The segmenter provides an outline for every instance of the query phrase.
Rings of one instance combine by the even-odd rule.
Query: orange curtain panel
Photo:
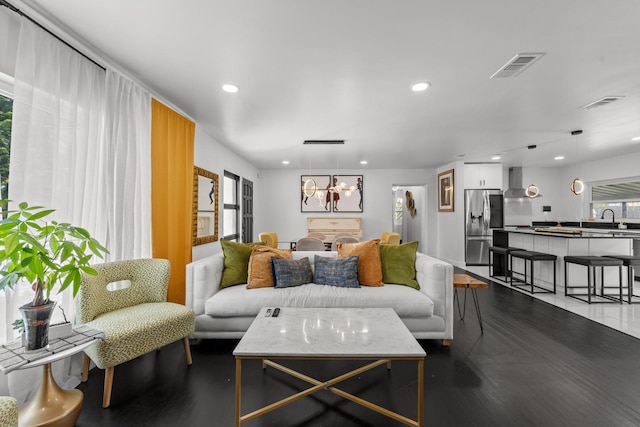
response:
[[[153,258],[165,258],[171,262],[171,274],[168,291],[168,301],[183,304],[185,303],[185,282],[186,266],[192,259],[191,223],[192,219],[193,163],[195,123],[189,120],[154,99],[152,103],[152,252]]]

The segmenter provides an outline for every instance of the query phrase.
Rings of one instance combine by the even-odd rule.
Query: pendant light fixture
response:
[[[325,195],[324,191],[319,188],[316,181],[311,173],[311,153],[307,153],[308,157],[308,174],[306,179],[301,183],[302,187],[302,192],[305,198],[305,200],[310,198],[313,200],[315,200],[319,207],[323,206],[323,202]]]
[[[352,185],[348,187],[346,182],[341,179],[339,164],[339,154],[336,150],[336,174],[334,177],[332,184],[327,190],[332,193],[337,193],[338,198],[342,192],[344,196],[349,197],[357,190],[356,186]]]
[[[584,190],[584,184],[582,180],[577,176],[571,183],[570,188],[571,192],[575,195],[580,195]],[[581,135],[583,131],[581,130],[575,130],[571,132],[571,135],[576,137],[575,140],[575,148],[574,152],[577,153],[578,145],[578,141],[579,135]],[[578,166],[576,162],[576,171]]]
[[[313,178],[311,174],[311,157],[308,153],[308,173],[307,178],[302,184],[302,191],[305,197],[309,198],[314,196],[318,190],[316,181]]]
[[[540,192],[538,187],[534,184],[530,184],[527,188],[526,190],[527,194],[527,197],[532,199],[540,196]]]
[[[530,184],[526,189],[526,194],[528,198],[533,199],[539,197],[541,197],[539,188],[534,184]],[[529,145],[527,148],[530,150],[534,149],[538,146],[534,145]]]

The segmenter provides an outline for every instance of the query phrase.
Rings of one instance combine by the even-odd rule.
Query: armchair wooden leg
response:
[[[103,408],[109,407],[110,403],[111,394],[113,381],[114,371],[115,367],[109,367],[105,369],[104,389],[103,400]]]
[[[442,342],[442,346],[447,347],[449,347],[451,343],[451,340],[449,339],[443,339]]]
[[[187,362],[188,366],[192,364],[192,360],[190,348],[189,339],[190,338],[186,337],[183,339],[185,352]]]
[[[90,364],[90,359],[88,355],[84,354],[84,358],[83,365],[81,381],[85,383],[88,379],[89,370]]]

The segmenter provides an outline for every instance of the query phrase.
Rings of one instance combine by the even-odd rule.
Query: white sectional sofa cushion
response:
[[[388,285],[380,287],[372,287],[346,288],[312,283],[293,287],[276,289],[272,287],[268,288],[248,289],[244,286],[234,286],[223,289],[216,293],[215,297],[210,298],[205,302],[204,313],[216,317],[255,316],[262,307],[356,307],[360,308],[389,307],[394,309],[399,316],[416,317],[433,315],[434,304],[430,297],[407,286],[395,285]]]

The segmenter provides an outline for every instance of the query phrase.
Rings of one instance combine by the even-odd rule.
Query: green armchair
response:
[[[193,311],[183,305],[166,302],[167,290],[170,272],[170,264],[168,260],[160,259],[138,259],[96,265],[97,276],[83,275],[83,281],[77,299],[77,309],[78,323],[87,324],[104,331],[106,338],[86,349],[82,378],[83,382],[88,379],[89,358],[101,369],[105,369],[103,408],[109,407],[115,366],[182,339],[188,366],[192,363],[188,337],[194,332],[195,325]]]
[[[5,427],[18,427],[18,406],[17,401],[15,398],[7,396],[0,396],[0,426]]]

